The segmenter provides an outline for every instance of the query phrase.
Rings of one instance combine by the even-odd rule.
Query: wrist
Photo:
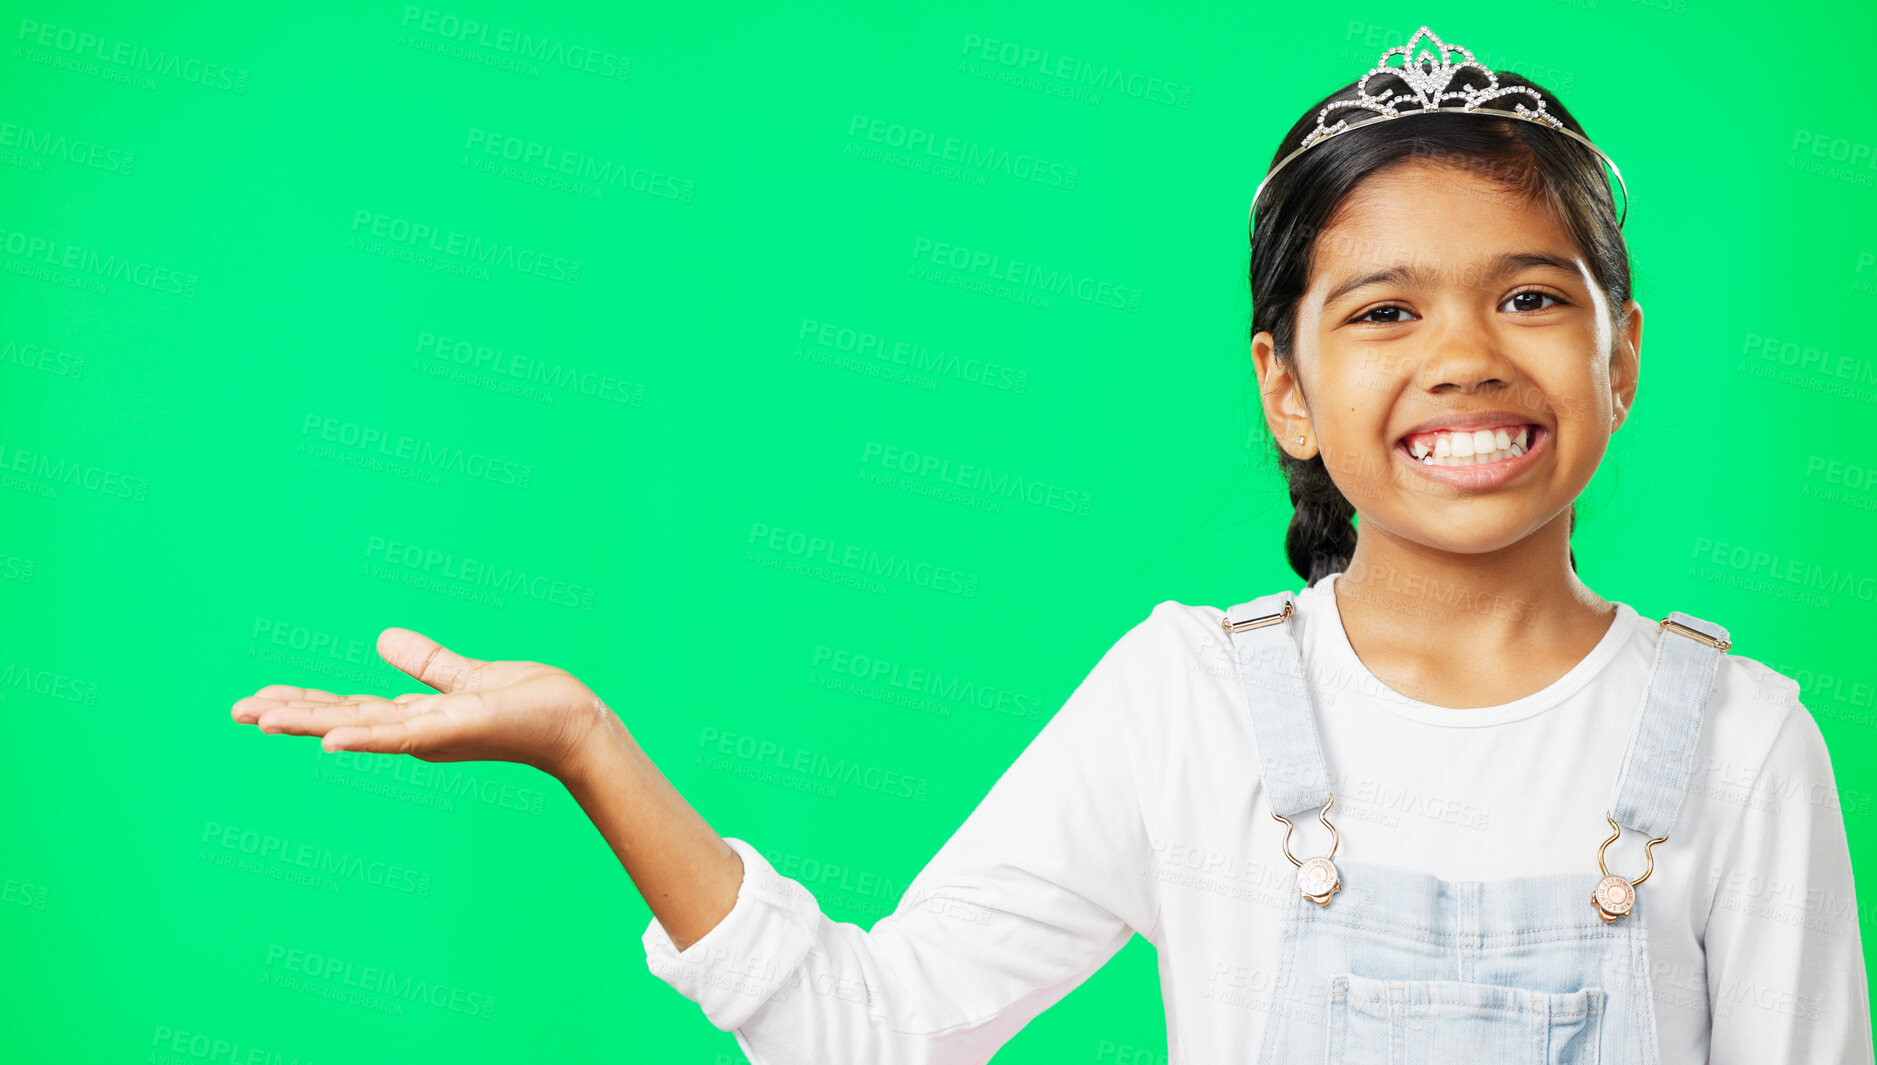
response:
[[[595,698],[593,716],[560,759],[551,767],[541,767],[558,779],[578,799],[603,781],[615,779],[628,769],[636,744],[620,721],[603,702]]]

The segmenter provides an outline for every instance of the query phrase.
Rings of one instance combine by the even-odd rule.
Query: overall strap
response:
[[[1726,628],[1681,612],[1672,612],[1658,623],[1661,631],[1647,691],[1620,767],[1610,813],[1614,820],[1651,838],[1666,838],[1677,818],[1692,772],[1702,721],[1714,685],[1721,657],[1731,645]]]
[[[1304,672],[1291,623],[1296,596],[1283,590],[1231,607],[1222,619],[1222,626],[1234,641],[1238,671],[1248,698],[1254,731],[1260,752],[1264,788],[1275,813],[1288,817],[1317,812],[1329,801],[1328,777],[1316,724],[1305,685]]]

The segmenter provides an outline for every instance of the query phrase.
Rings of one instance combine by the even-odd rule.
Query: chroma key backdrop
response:
[[[1796,678],[1834,757],[1840,803],[1861,882],[1877,874],[1876,456],[1869,427],[1877,410],[1877,114],[1867,107],[1869,4],[1727,0],[1546,0],[1533,4],[898,5],[398,3],[187,5],[6,0],[0,68],[0,885],[0,1056],[15,1062],[736,1063],[737,1043],[646,969],[641,939],[651,911],[559,783],[528,766],[339,753],[230,722],[229,705],[270,682],[389,695],[421,689],[373,651],[383,627],[407,626],[474,657],[542,660],[570,670],[606,699],[673,783],[719,832],[752,840],[837,921],[876,922],[1114,641],[1164,599],[1223,606],[1300,583],[1281,551],[1290,509],[1250,378],[1246,227],[1249,197],[1294,118],[1423,25],[1555,90],[1623,169],[1633,197],[1625,230],[1647,319],[1640,398],[1581,504],[1573,548],[1586,583],[1654,619],[1681,609],[1729,626],[1738,651]],[[999,1062],[1151,1065],[1169,1056],[1153,947],[1140,938],[1007,1045]],[[1865,902],[1772,898],[1794,920],[1825,906],[1873,927]],[[1392,816],[1427,816],[1443,796],[1402,796]]]

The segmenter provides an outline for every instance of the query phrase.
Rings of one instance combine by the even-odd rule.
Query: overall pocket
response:
[[[1331,977],[1328,989],[1327,1065],[1597,1065],[1605,997],[1602,988],[1586,988],[1570,992],[1540,992],[1517,987],[1448,980],[1389,980],[1348,973]]]

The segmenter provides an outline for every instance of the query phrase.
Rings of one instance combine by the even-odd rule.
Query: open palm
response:
[[[257,725],[263,732],[323,736],[325,749],[407,754],[428,761],[500,760],[526,763],[558,775],[585,738],[611,713],[589,688],[566,671],[537,662],[480,660],[464,657],[411,630],[390,627],[380,634],[376,649],[387,662],[436,690],[387,698],[374,695],[345,695],[284,685],[269,685],[233,704],[230,715],[238,722]]]

